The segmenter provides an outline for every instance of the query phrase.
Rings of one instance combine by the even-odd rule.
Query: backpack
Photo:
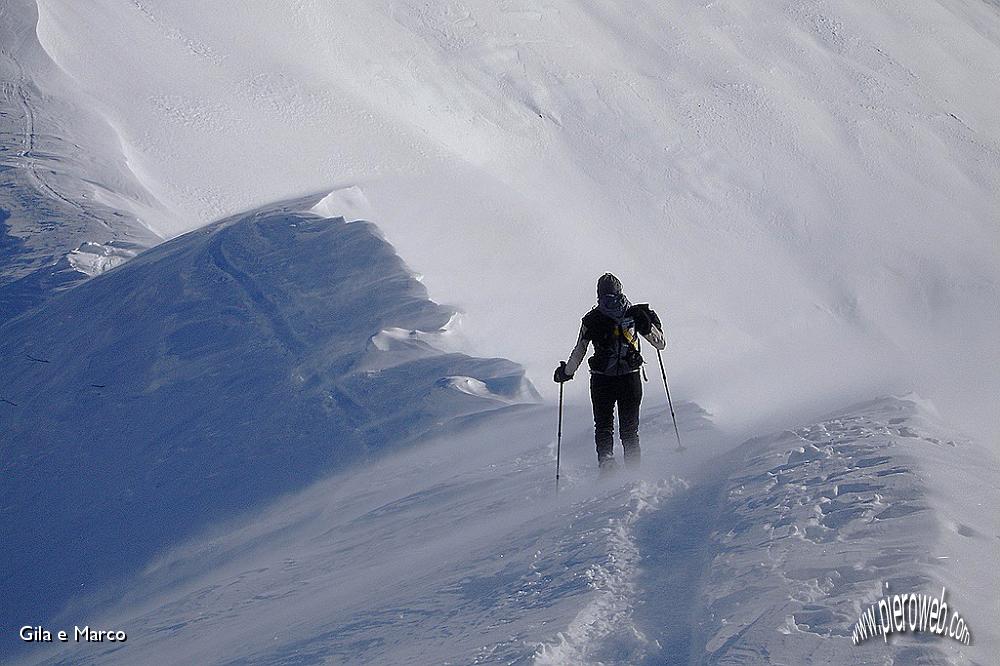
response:
[[[618,376],[630,374],[639,370],[644,362],[639,350],[639,335],[636,329],[635,317],[631,309],[627,310],[621,318],[615,319],[595,308],[583,318],[587,338],[594,343],[595,352],[588,362],[592,372],[605,375]]]

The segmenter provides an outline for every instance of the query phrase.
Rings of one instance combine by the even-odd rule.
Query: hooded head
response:
[[[617,277],[610,273],[606,273],[597,280],[597,296],[599,297],[607,295],[618,295],[622,294],[622,287],[621,283]]]
[[[597,283],[598,309],[605,314],[615,319],[619,319],[624,316],[625,312],[630,305],[628,300],[622,292],[622,286],[617,277],[610,273],[606,273],[599,278]]]

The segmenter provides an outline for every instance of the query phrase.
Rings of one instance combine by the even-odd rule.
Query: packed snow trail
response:
[[[643,557],[635,538],[637,525],[646,513],[655,508],[661,500],[687,484],[675,478],[671,481],[662,480],[654,483],[642,481],[628,487],[628,502],[621,510],[621,515],[610,518],[605,529],[607,554],[606,561],[593,564],[585,571],[593,592],[590,599],[565,630],[558,633],[554,641],[542,644],[535,654],[534,663],[543,666],[555,664],[638,663],[650,654],[660,652],[651,647],[649,638],[640,631],[634,618],[639,590],[639,567]]]
[[[705,468],[688,478],[688,488],[667,500],[659,511],[638,525],[636,543],[644,554],[641,572],[636,584],[642,592],[636,611],[637,624],[659,647],[645,661],[650,665],[663,663],[680,664],[696,663],[704,648],[701,612],[701,583],[713,559],[710,537],[718,513],[722,482],[729,467],[715,458],[709,464],[711,475]]]

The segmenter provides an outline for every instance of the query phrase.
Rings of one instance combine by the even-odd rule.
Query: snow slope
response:
[[[994,594],[1000,560],[1000,520],[994,510],[1000,500],[1000,467],[989,451],[971,441],[956,438],[915,395],[900,399],[883,399],[849,407],[816,423],[748,441],[735,454],[737,460],[720,488],[719,508],[705,547],[712,560],[702,570],[692,663],[883,663],[888,654],[897,663],[989,663],[994,660],[1000,604]],[[944,638],[894,636],[887,646],[880,637],[854,647],[850,634],[862,611],[887,593],[919,592],[937,595],[946,587],[949,604],[973,625],[973,644],[967,648]]]
[[[609,269],[620,273],[633,299],[651,301],[668,315],[677,382],[731,425],[757,414],[784,417],[792,405],[826,408],[878,392],[917,389],[963,422],[993,435],[1000,430],[991,396],[1000,393],[995,332],[1000,326],[1000,237],[996,212],[1000,207],[1000,14],[995,3],[970,0],[864,3],[786,0],[778,2],[531,2],[379,0],[354,6],[311,0],[277,4],[102,0],[82,3],[39,1],[39,43],[119,131],[131,166],[173,215],[153,228],[167,236],[257,205],[310,191],[358,186],[371,208],[370,214],[438,298],[466,310],[467,335],[481,353],[519,359],[540,380],[572,345],[577,319],[590,304],[595,277]],[[532,336],[509,334],[528,312],[546,314],[531,320]]]
[[[578,3],[382,0],[351,6],[307,0],[286,3],[0,0],[0,241],[0,501],[3,658],[31,663],[441,663],[991,663],[997,642],[997,413],[1000,307],[997,207],[1000,181],[1000,17],[995,3],[964,0],[864,5],[816,1]],[[552,495],[555,407],[541,404],[520,366],[492,355],[519,359],[540,380],[569,349],[598,273],[618,271],[634,301],[650,300],[665,316],[671,346],[667,357],[688,452],[670,454],[672,430],[655,375],[646,387],[643,472],[596,484],[585,386],[569,384],[563,492]],[[886,583],[899,592],[948,590],[974,630],[970,648],[936,640],[850,645],[850,626]],[[23,645],[13,637],[24,623],[124,627],[126,645]],[[856,404],[817,421],[803,416],[914,386],[943,408],[943,418],[914,396]],[[810,422],[732,447],[746,435]],[[975,444],[947,422],[987,434]]]
[[[538,398],[517,364],[442,352],[428,345],[448,323],[453,313],[432,301],[370,224],[322,217],[307,211],[319,197],[269,207],[218,223],[162,245],[0,327],[0,356],[3,360],[0,513],[5,544],[2,551],[4,640],[14,637],[16,618],[51,616],[71,595],[122,579],[162,549],[205,526],[259,507],[261,503],[380,453],[459,416]],[[376,343],[387,332],[407,331],[390,345]],[[464,391],[459,380],[475,383],[476,392]]]
[[[98,603],[86,598],[63,613],[63,621],[130,626],[129,642],[120,647],[91,645],[58,652],[58,646],[34,646],[26,663],[531,663],[590,663],[602,657],[618,664],[656,653],[656,646],[642,634],[633,617],[641,555],[633,539],[638,524],[666,498],[684,487],[683,482],[655,477],[594,485],[592,437],[582,412],[571,411],[563,447],[563,481],[558,497],[553,487],[554,441],[552,408],[516,407],[459,422],[419,443],[416,449],[323,481],[235,524],[222,526],[157,558],[128,584],[124,599]],[[718,450],[713,431],[692,407],[681,410],[692,444]],[[647,438],[647,465],[653,470],[667,470],[669,455],[654,419]]]
[[[129,627],[129,642],[120,646],[37,646],[23,663],[479,663],[538,664],[989,663],[996,638],[997,598],[982,591],[982,581],[1000,564],[995,545],[1000,529],[992,509],[999,494],[996,463],[985,467],[971,443],[945,440],[928,412],[911,400],[885,399],[850,409],[822,422],[749,441],[735,451],[690,404],[679,410],[689,453],[671,454],[669,416],[659,402],[646,409],[643,474],[594,483],[592,440],[583,412],[571,411],[563,448],[564,481],[558,497],[552,485],[552,408],[511,408],[461,421],[419,443],[417,448],[345,475],[336,475],[247,518],[222,526],[164,553],[131,580],[122,599],[78,598],[60,619],[106,627]],[[949,598],[973,626],[973,646],[905,637],[853,646],[849,630],[863,607],[877,598],[884,582],[897,592],[949,590]],[[976,496],[942,482],[955,473],[968,476],[978,464]]]
[[[11,319],[54,294],[127,259],[163,239],[145,226],[159,214],[159,206],[129,170],[117,135],[104,117],[94,110],[92,100],[54,63],[40,46],[35,35],[36,7],[32,0],[6,0],[0,4],[0,322]]]

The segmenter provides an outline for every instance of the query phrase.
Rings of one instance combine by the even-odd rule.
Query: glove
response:
[[[652,324],[648,309],[643,307],[636,307],[634,314],[635,326],[638,333],[642,335],[647,335],[650,333]]]
[[[553,378],[554,382],[559,383],[563,383],[572,379],[574,375],[566,373],[566,362],[562,361],[559,366],[555,370]]]
[[[647,307],[647,313],[650,319],[652,325],[654,326],[662,332],[663,328],[661,321],[657,314],[651,309]]]
[[[655,326],[662,331],[662,325],[658,316],[647,304],[639,304],[634,306],[633,313],[637,332],[643,335],[648,335],[651,331],[652,326]]]

